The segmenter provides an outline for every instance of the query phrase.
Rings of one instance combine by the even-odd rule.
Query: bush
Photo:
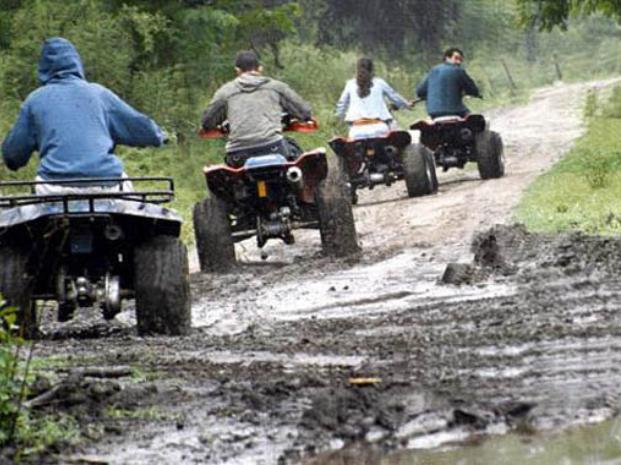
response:
[[[6,463],[2,460],[9,460],[13,463],[19,461],[21,457],[38,453],[55,444],[71,442],[79,436],[79,429],[76,421],[72,416],[60,413],[48,414],[28,409],[23,404],[28,394],[28,386],[32,379],[31,364],[33,346],[17,336],[16,319],[16,310],[8,306],[0,294],[0,463]]]
[[[14,327],[16,320],[16,312],[14,308],[8,306],[0,295],[0,447],[10,443],[14,440],[20,412],[19,406],[23,397],[23,380],[19,376],[19,361],[20,350],[23,344],[22,340],[14,336]]]

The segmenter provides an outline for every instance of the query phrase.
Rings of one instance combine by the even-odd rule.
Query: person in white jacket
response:
[[[393,118],[386,103],[386,98],[399,109],[412,107],[412,103],[408,101],[398,93],[384,80],[374,76],[374,68],[373,61],[368,58],[359,58],[357,65],[357,77],[347,82],[336,106],[336,115],[349,124],[349,139],[362,139],[385,136],[394,126]]]

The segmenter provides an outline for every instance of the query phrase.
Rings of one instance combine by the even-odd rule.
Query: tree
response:
[[[318,11],[317,43],[359,48],[367,52],[385,51],[390,57],[407,51],[412,54],[420,54],[427,58],[437,56],[443,41],[458,20],[459,12],[459,2],[455,0],[397,0],[389,2],[381,0],[307,0],[301,4],[309,11]],[[308,4],[313,4],[312,10],[308,8]]]
[[[600,13],[616,19],[617,21],[621,21],[621,0],[517,0],[522,24],[527,25],[534,21],[536,21],[540,29],[549,31],[558,26],[564,31],[567,27],[569,19],[573,16],[582,16],[596,13]]]

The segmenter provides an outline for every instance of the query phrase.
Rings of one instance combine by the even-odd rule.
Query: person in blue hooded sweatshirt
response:
[[[80,178],[125,178],[122,163],[114,153],[115,145],[141,146],[162,146],[165,138],[163,132],[153,120],[135,110],[111,91],[100,85],[86,81],[80,56],[74,45],[64,38],[50,38],[44,42],[38,66],[38,75],[41,86],[30,94],[22,105],[17,121],[2,144],[2,153],[5,164],[10,170],[17,170],[27,164],[34,151],[39,152],[40,162],[37,173],[37,181],[69,181]],[[59,184],[43,184],[37,186],[37,194],[47,194],[73,191],[79,187]],[[131,189],[131,183],[105,184],[98,185],[96,181],[85,189]]]
[[[466,95],[481,98],[480,91],[472,79],[462,67],[464,56],[463,52],[457,48],[450,48],[444,54],[444,62],[432,68],[421,84],[416,89],[417,97],[426,101],[428,115],[433,119],[446,116],[455,116],[466,117],[470,112],[463,102],[463,97]]]

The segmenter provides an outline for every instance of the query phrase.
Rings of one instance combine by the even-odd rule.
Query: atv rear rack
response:
[[[159,204],[168,203],[174,200],[174,180],[169,177],[130,177],[126,178],[89,178],[52,181],[8,181],[0,182],[0,189],[30,187],[30,194],[19,194],[4,196],[0,196],[0,209],[55,202],[62,202],[65,212],[69,211],[69,202],[82,201],[89,202],[89,210],[94,212],[94,201],[99,200],[122,200],[143,203]],[[56,194],[36,195],[35,190],[37,185],[61,185],[67,187],[74,187],[98,185],[107,183],[113,183],[120,184],[120,191],[105,192],[61,193]],[[165,188],[141,191],[122,191],[124,182],[140,183],[153,182],[165,184]]]

